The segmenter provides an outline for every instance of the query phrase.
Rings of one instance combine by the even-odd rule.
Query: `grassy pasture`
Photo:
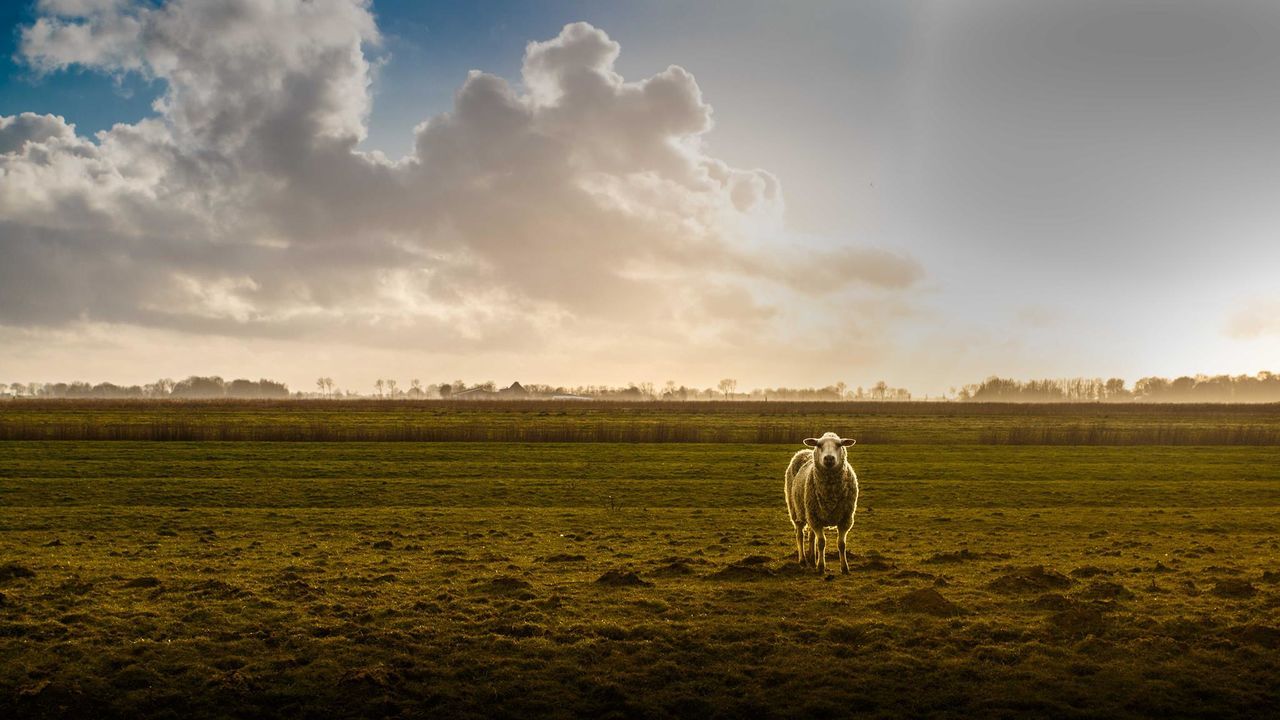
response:
[[[818,427],[894,427],[892,443],[859,442],[851,456],[863,484],[862,509],[851,538],[853,574],[823,578],[798,570],[781,495],[781,474],[795,443],[248,442],[0,441],[0,713],[13,717],[419,716],[424,717],[771,717],[860,714],[872,716],[1261,717],[1280,707],[1280,452],[1275,446],[1096,446],[983,444],[983,415],[867,411],[858,418],[823,416]],[[1162,416],[1157,423],[1262,424],[1270,415],[1216,408],[1228,421]],[[1059,411],[1024,416],[1023,424],[1092,421],[1093,406],[1075,416]],[[698,417],[732,425],[740,418],[706,409]],[[205,422],[206,408],[187,408],[193,423]]]
[[[154,440],[158,441],[471,442],[477,441],[542,442],[748,443],[789,444],[824,427],[876,444],[1245,445],[1280,446],[1280,404],[1239,405],[911,403],[747,402],[400,401],[358,400],[257,401],[249,400],[167,401],[54,400],[0,403],[0,440]]]

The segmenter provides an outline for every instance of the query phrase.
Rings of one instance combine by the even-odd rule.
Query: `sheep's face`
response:
[[[847,448],[855,444],[856,440],[849,438],[842,439],[835,433],[829,432],[818,438],[808,438],[803,441],[805,445],[813,448],[815,466],[823,469],[830,470],[843,466],[847,459]]]

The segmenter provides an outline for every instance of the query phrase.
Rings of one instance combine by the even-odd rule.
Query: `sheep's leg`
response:
[[[806,564],[806,550],[805,546],[807,541],[807,535],[806,526],[800,523],[794,523],[796,534],[796,544],[798,561],[802,566]]]
[[[826,560],[825,555],[826,543],[825,532],[822,527],[814,528],[814,542],[817,567],[819,574],[825,574],[826,570]]]
[[[853,525],[851,524],[842,524],[837,528],[838,536],[838,547],[842,573],[846,574],[850,572],[850,568],[847,557],[847,535]]]

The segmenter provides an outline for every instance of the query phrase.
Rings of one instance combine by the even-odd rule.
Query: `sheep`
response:
[[[821,575],[826,573],[824,528],[834,526],[837,530],[838,546],[842,573],[849,573],[845,539],[853,525],[859,491],[856,474],[847,460],[847,449],[857,442],[853,439],[842,439],[834,432],[828,432],[819,438],[807,438],[803,442],[809,449],[796,451],[784,475],[784,486],[789,516],[795,530],[798,561],[803,566],[816,567]]]

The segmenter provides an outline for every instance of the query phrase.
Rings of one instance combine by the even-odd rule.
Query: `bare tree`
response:
[[[388,393],[390,397],[395,398],[397,394],[397,381],[393,379],[386,380],[386,385],[388,389]]]
[[[375,381],[375,387],[377,392],[377,396],[381,398],[384,395],[385,381],[380,378]]]
[[[724,394],[727,400],[736,389],[737,385],[737,380],[731,378],[721,379],[718,385],[719,390]]]
[[[147,386],[147,391],[157,397],[165,397],[171,394],[175,385],[175,381],[168,378],[162,378]]]

